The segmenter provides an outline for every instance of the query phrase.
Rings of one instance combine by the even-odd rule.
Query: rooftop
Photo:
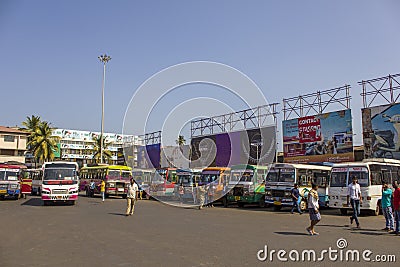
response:
[[[18,134],[29,135],[29,133],[27,132],[12,128],[4,126],[0,126],[0,133],[9,133]]]

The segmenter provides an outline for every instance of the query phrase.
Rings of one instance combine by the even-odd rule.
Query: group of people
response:
[[[386,223],[386,226],[383,230],[400,236],[400,187],[398,181],[394,181],[392,185],[393,186],[393,190],[386,183],[382,185],[382,196],[381,203],[382,211],[384,215]],[[347,201],[347,205],[352,207],[352,214],[350,217],[350,225],[356,222],[356,228],[360,229],[360,224],[358,216],[360,215],[360,206],[362,203],[361,188],[356,177],[354,176],[351,183],[348,186]],[[312,188],[308,193],[307,200],[310,219],[310,226],[305,229],[311,235],[320,235],[315,230],[315,226],[321,221],[321,215],[319,209],[318,185],[312,183]],[[295,184],[291,194],[293,201],[293,206],[291,212],[292,214],[295,209],[301,214],[302,214],[300,207],[301,196],[297,184]]]

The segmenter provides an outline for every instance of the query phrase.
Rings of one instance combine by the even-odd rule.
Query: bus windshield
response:
[[[179,184],[181,183],[184,184],[191,184],[192,182],[192,176],[188,174],[189,175],[179,175],[179,180],[178,178]]]
[[[369,186],[368,172],[366,171],[350,171],[349,174],[349,183],[353,182],[352,181],[352,178],[353,176],[357,178],[359,183],[361,187],[364,187]]]
[[[6,171],[2,170],[4,171],[0,171],[0,180],[3,181],[17,181],[18,179],[18,171]]]
[[[111,178],[119,178],[120,176],[120,171],[118,170],[109,170],[108,173],[108,177]]]
[[[207,184],[215,181],[218,180],[219,175],[215,174],[202,174],[200,179],[203,184]]]
[[[231,176],[230,180],[233,182],[251,182],[255,172],[247,170],[245,171],[233,171],[231,172]]]
[[[122,171],[122,173],[121,177],[124,178],[130,178],[131,177],[131,173],[128,171]]]
[[[76,178],[76,173],[75,169],[71,168],[46,168],[44,171],[44,180],[75,180]]]
[[[267,178],[267,182],[281,182],[294,183],[295,179],[295,170],[290,168],[281,168],[277,169],[273,169],[268,172]]]

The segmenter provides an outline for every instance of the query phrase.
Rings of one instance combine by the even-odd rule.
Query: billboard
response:
[[[293,163],[326,162],[341,162],[354,160],[353,149],[353,141],[352,118],[350,109],[332,112],[313,116],[309,116],[288,120],[282,121],[283,138],[284,162]]]
[[[228,133],[224,133],[193,138],[191,143],[192,147],[192,157],[191,168],[207,167],[208,166],[213,167],[217,166],[222,167],[230,166],[238,164],[255,164],[265,165],[274,161],[276,150],[276,135],[275,126],[259,128]]]
[[[363,131],[364,157],[367,158],[375,157],[382,158],[387,158],[400,159],[400,145],[399,141],[400,125],[400,103],[395,103],[397,104],[385,105],[362,109],[362,123]]]
[[[161,167],[182,168],[189,168],[189,162],[190,146],[188,145],[183,145],[179,146],[167,146],[162,148],[161,151]]]
[[[138,150],[137,161],[138,168],[148,169],[151,168],[160,168],[160,163],[161,153],[160,144],[158,143],[159,144],[155,144],[143,146],[138,146]]]

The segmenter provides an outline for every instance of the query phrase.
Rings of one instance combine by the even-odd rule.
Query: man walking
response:
[[[135,206],[135,203],[138,197],[138,187],[133,178],[131,178],[130,183],[128,186],[127,199],[127,203],[126,216],[133,215]]]
[[[199,202],[198,200],[199,205],[199,209],[202,209],[205,202],[205,198],[206,190],[204,185],[200,186],[201,185],[197,186],[197,195]]]
[[[382,207],[382,211],[386,221],[386,227],[382,230],[386,230],[390,233],[394,232],[394,219],[392,209],[392,196],[393,192],[392,191],[388,186],[388,184],[384,184],[382,187],[382,198],[381,203]]]
[[[393,198],[394,217],[394,219],[396,226],[395,231],[396,235],[400,235],[400,188],[398,182],[399,181],[394,181],[393,184],[394,191]]]
[[[309,214],[311,223],[309,227],[306,228],[307,232],[311,235],[319,235],[319,233],[315,232],[314,228],[317,223],[321,220],[321,216],[319,210],[319,198],[317,190],[318,189],[318,185],[314,184],[312,184],[312,190],[309,191],[307,200],[308,204]]]
[[[360,228],[358,217],[360,214],[360,204],[362,204],[361,191],[359,183],[358,185],[358,180],[354,175],[352,178],[352,183],[348,185],[347,204],[347,205],[351,204],[353,212],[352,216],[350,218],[350,224],[352,224],[354,219],[358,228]]]
[[[296,183],[295,182],[294,187],[291,191],[291,195],[293,202],[293,204],[291,212],[293,214],[295,208],[296,208],[299,214],[303,214],[302,213],[299,206],[301,199],[300,193],[298,188],[298,184]]]

